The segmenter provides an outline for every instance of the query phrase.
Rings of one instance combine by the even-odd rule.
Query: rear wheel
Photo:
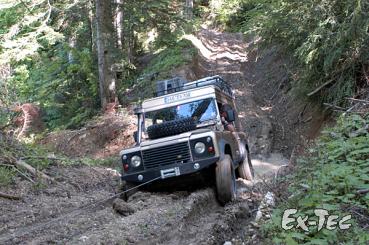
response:
[[[253,181],[254,179],[254,168],[253,168],[249,152],[247,150],[245,158],[238,168],[238,172],[240,177],[246,180]]]
[[[217,195],[218,201],[223,205],[235,199],[236,197],[236,183],[235,174],[233,166],[231,156],[226,154],[223,159],[218,161],[216,165],[216,169],[215,171]]]

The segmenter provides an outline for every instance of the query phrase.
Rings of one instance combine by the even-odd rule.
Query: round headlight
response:
[[[195,151],[197,154],[201,154],[205,152],[205,144],[202,142],[197,142],[195,145]]]
[[[140,157],[136,155],[132,157],[131,160],[131,165],[134,167],[139,167],[141,164],[141,157]]]

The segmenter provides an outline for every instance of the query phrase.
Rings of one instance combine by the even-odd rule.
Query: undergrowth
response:
[[[155,56],[155,57],[149,64],[145,70],[144,68],[143,74],[159,73],[160,76],[164,76],[173,69],[178,67],[191,61],[193,56],[195,53],[195,49],[192,44],[189,40],[181,39],[173,46],[164,48],[164,49],[159,51]]]
[[[15,163],[17,160],[21,160],[33,167],[38,171],[47,172],[47,169],[52,165],[65,166],[87,166],[94,167],[96,166],[116,168],[119,170],[116,165],[117,160],[116,157],[108,157],[104,159],[93,159],[88,157],[75,159],[66,156],[56,155],[44,147],[32,142],[32,140],[25,140],[24,138],[22,142],[10,137],[0,136],[0,186],[6,186],[12,184],[17,176],[22,177],[28,176],[29,179],[39,180],[26,170],[27,169],[17,168]],[[34,184],[38,184],[38,180]]]
[[[1,186],[5,186],[10,184],[12,183],[15,176],[16,176],[16,172],[14,168],[0,167],[0,184]]]
[[[345,1],[339,0],[327,0],[323,1],[309,0],[304,1],[296,0],[283,0],[279,1],[267,0],[233,0],[229,1],[222,1],[218,7],[213,10],[216,14],[215,23],[227,30],[253,34],[261,37],[265,46],[279,45],[285,53],[294,58],[295,68],[295,74],[292,79],[297,92],[305,95],[325,84],[314,96],[313,100],[342,105],[348,104],[346,97],[352,96],[361,87],[365,85],[369,66],[369,37],[368,33],[369,19],[369,2],[360,0]]]
[[[310,155],[299,161],[297,170],[292,176],[288,176],[286,180],[290,185],[288,192],[291,196],[284,202],[279,204],[273,212],[272,217],[263,227],[264,236],[274,244],[332,244],[336,243],[343,244],[368,244],[369,240],[368,226],[369,216],[369,193],[361,194],[357,191],[369,189],[369,114],[364,117],[357,115],[341,116],[336,127],[325,130],[315,146],[310,151]],[[290,208],[299,210],[293,217],[309,215],[309,220],[315,220],[319,219],[314,214],[314,209],[319,208],[325,209],[332,215],[337,215],[341,218],[346,215],[352,215],[351,226],[348,230],[329,230],[324,228],[318,232],[317,227],[310,228],[307,233],[301,229],[282,230],[281,225],[284,210]]]
[[[15,170],[15,161],[19,160],[24,158],[27,163],[36,169],[41,171],[46,168],[49,164],[47,157],[47,151],[40,147],[33,144],[26,143],[20,142],[16,139],[3,135],[0,130],[0,183],[3,187],[12,183],[13,183],[14,179],[21,172],[26,174],[24,175],[29,175],[24,169]]]
[[[191,63],[196,50],[190,41],[183,39],[181,39],[171,46],[165,47],[157,51],[154,56],[150,61],[145,67],[147,67],[130,83],[137,96],[141,99],[152,96],[153,91],[155,91],[155,81],[169,79],[173,76],[173,70],[187,64]]]

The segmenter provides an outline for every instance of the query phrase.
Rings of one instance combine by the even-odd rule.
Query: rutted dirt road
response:
[[[238,181],[239,189],[238,200],[222,208],[216,201],[213,189],[205,187],[189,192],[154,193],[141,191],[132,196],[128,204],[132,213],[127,216],[119,214],[113,210],[111,200],[95,206],[86,206],[113,194],[119,178],[105,168],[81,166],[61,167],[53,164],[46,172],[58,182],[47,187],[33,188],[27,181],[19,180],[16,185],[5,191],[10,192],[14,189],[25,198],[20,201],[0,200],[1,211],[0,220],[0,244],[197,244],[222,244],[233,239],[235,244],[243,242],[253,244],[257,243],[252,230],[248,225],[253,218],[262,195],[256,187],[246,186],[242,181]],[[272,176],[280,166],[289,163],[280,153],[274,152],[273,139],[273,124],[267,110],[255,98],[250,78],[252,70],[249,64],[252,60],[247,53],[250,44],[244,41],[242,35],[222,33],[203,29],[198,36],[187,36],[199,50],[199,54],[194,63],[194,73],[199,77],[220,74],[236,88],[238,106],[245,130],[249,135],[253,158],[258,175],[265,174]],[[82,210],[78,207],[87,207]]]

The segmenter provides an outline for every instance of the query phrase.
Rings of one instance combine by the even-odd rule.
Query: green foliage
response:
[[[342,104],[343,98],[352,95],[357,85],[361,82],[360,73],[363,67],[368,66],[369,50],[369,37],[367,30],[369,23],[369,2],[360,0],[350,1],[331,0],[321,1],[304,1],[291,0],[287,1],[281,1],[272,11],[268,13],[269,18],[260,25],[260,34],[270,42],[278,42],[282,43],[287,51],[292,53],[296,58],[300,67],[298,86],[306,87],[310,90],[330,80],[333,81],[332,85],[324,90],[319,95],[326,95],[326,101]]]
[[[79,159],[79,162],[85,165],[90,166],[98,166],[113,167],[117,167],[117,161],[116,157],[107,157],[109,158],[101,159],[95,159],[87,158]]]
[[[17,102],[35,102],[40,104],[45,114],[45,119],[49,128],[73,128],[81,126],[85,120],[94,115],[99,107],[99,100],[96,56],[94,39],[96,39],[95,24],[90,18],[95,10],[94,5],[85,0],[71,1],[54,0],[50,2],[52,9],[46,1],[41,1],[33,7],[29,1],[9,5],[0,11],[0,44],[0,65],[11,65],[11,76],[4,81],[9,88],[10,84],[17,95]],[[113,12],[123,9],[123,21],[122,25],[123,37],[122,49],[114,57],[122,69],[122,74],[118,75],[117,89],[123,90],[132,85],[132,81],[142,72],[142,66],[138,71],[136,57],[145,52],[155,52],[159,49],[176,48],[178,39],[182,32],[182,26],[186,24],[182,17],[183,1],[156,0],[140,0],[138,1],[123,1],[122,5],[112,4]],[[164,71],[172,65],[176,66],[182,62],[181,57],[174,51],[168,54],[172,59],[164,62]],[[155,66],[159,70],[163,70],[161,66]],[[113,46],[117,40],[112,41]]]
[[[187,64],[191,62],[196,51],[196,50],[190,41],[182,39],[178,41],[177,40],[176,45],[172,45],[164,48],[155,53],[153,58],[142,72],[135,78],[131,84],[137,90],[137,94],[141,99],[152,95],[153,91],[155,91],[155,81],[172,77],[173,71],[177,68],[183,65]]]
[[[1,19],[0,26],[0,35],[5,34],[8,32],[9,28],[13,25],[23,17],[23,11],[20,9],[22,8],[21,4],[17,4],[17,5],[11,7],[5,10],[0,10],[0,21]]]
[[[0,26],[4,34],[0,40],[1,65],[11,65],[12,69],[10,77],[0,81],[0,85],[10,87],[16,95],[11,102],[35,102],[41,105],[44,112],[45,120],[50,128],[72,128],[80,126],[86,119],[91,117],[99,106],[98,99],[98,85],[95,67],[96,63],[93,55],[91,39],[89,35],[90,27],[85,1],[81,0],[76,5],[71,5],[57,1],[53,2],[54,7],[57,6],[58,10],[49,14],[50,9],[46,1],[41,3],[31,10],[20,4],[8,9],[0,10],[0,19],[5,20]],[[82,14],[74,16],[74,11]],[[70,45],[72,40],[75,45]]]
[[[25,169],[20,169],[16,170],[14,165],[14,161],[25,157],[27,163],[32,166],[38,170],[44,169],[48,166],[50,162],[47,158],[47,154],[46,150],[39,146],[29,143],[20,142],[8,135],[0,131],[0,184],[5,186],[13,183],[15,176],[19,175],[19,171],[26,173]]]
[[[368,33],[369,19],[369,2],[360,0],[349,1],[335,0],[326,0],[322,1],[312,0],[303,1],[297,0],[234,0],[225,1],[215,9],[217,23],[232,31],[255,32],[263,38],[266,44],[279,44],[286,52],[295,58],[297,76],[294,86],[299,92],[305,94],[329,81],[332,82],[317,94],[322,101],[338,104],[345,104],[344,98],[352,95],[356,89],[364,84],[365,80],[362,75],[363,71],[369,66],[369,37]]]
[[[13,180],[16,175],[16,172],[14,168],[8,167],[0,167],[0,184],[1,186],[5,186],[11,184]]]
[[[182,39],[182,40],[178,41],[175,46],[171,46],[159,51],[154,58],[143,72],[145,74],[150,74],[155,72],[160,73],[164,76],[168,75],[167,73],[172,69],[176,68],[191,61],[193,56],[195,53],[195,49],[190,41]]]
[[[219,26],[228,31],[241,32],[247,32],[255,30],[259,25],[260,23],[264,21],[265,13],[269,10],[275,5],[273,0],[233,0],[229,1],[212,0],[210,3],[210,11],[214,17],[214,22]]]
[[[179,35],[181,34],[181,28],[184,23],[183,17],[179,14],[183,7],[183,5],[180,1],[160,0],[140,0],[136,1],[128,1],[123,3],[124,19],[124,35],[128,41],[124,45],[129,49],[134,47],[136,52],[144,51],[142,45],[150,32],[156,36],[151,42],[148,48],[154,50],[166,46],[171,46],[175,45]]]
[[[283,210],[290,208],[295,208],[299,210],[299,214],[314,216],[313,211],[316,208],[324,208],[332,214],[336,214],[341,217],[347,214],[351,214],[355,217],[354,211],[368,215],[369,211],[369,194],[363,195],[357,194],[357,190],[369,188],[369,133],[367,129],[369,122],[369,115],[363,117],[356,115],[339,117],[337,126],[331,129],[327,129],[311,151],[311,156],[301,160],[298,171],[289,177],[288,181],[291,183],[289,192],[294,194],[286,203],[281,203],[273,213],[272,218],[263,228],[265,235],[275,243],[280,244],[323,244],[341,242],[349,244],[364,244],[369,241],[369,237],[358,220],[352,222],[353,226],[349,230],[343,231],[322,229],[320,232],[316,229],[306,232],[296,229],[286,231],[281,229],[281,219]],[[301,186],[308,186],[307,190]]]

